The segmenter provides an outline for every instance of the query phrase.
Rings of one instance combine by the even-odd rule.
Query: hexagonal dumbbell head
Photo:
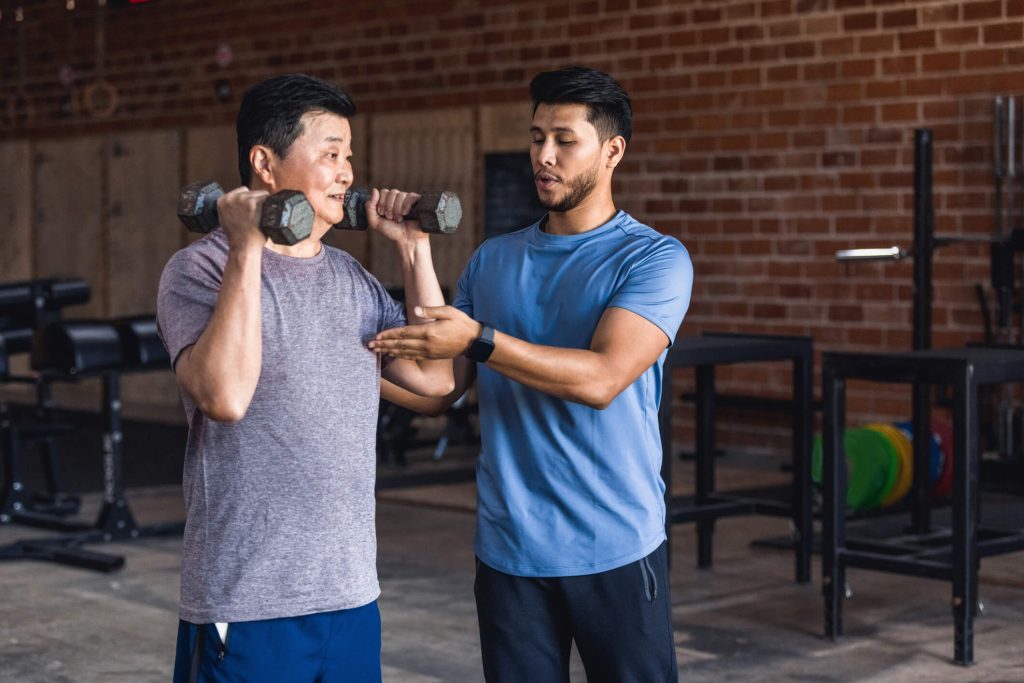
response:
[[[418,220],[423,232],[448,234],[456,231],[462,216],[461,203],[456,194],[447,190],[442,192],[423,192],[421,197],[413,206],[411,212],[404,218]],[[371,194],[371,190],[363,188],[347,190],[344,202],[345,215],[342,221],[335,225],[335,229],[366,230],[368,226],[366,216],[365,205]]]
[[[302,192],[290,190],[283,190],[267,198],[263,203],[260,224],[261,229],[276,244],[293,245],[311,235],[314,216],[314,211]]]
[[[418,219],[422,230],[426,232],[447,234],[454,233],[457,229],[462,217],[461,202],[455,193],[448,191],[440,192],[424,192],[413,208],[413,212]]]
[[[207,233],[219,226],[219,220],[217,210],[217,199],[224,194],[223,189],[216,181],[200,181],[189,184],[180,191],[177,212],[179,218],[188,230],[197,233]]]

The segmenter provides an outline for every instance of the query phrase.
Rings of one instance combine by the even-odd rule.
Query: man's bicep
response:
[[[599,322],[592,339],[590,350],[603,356],[610,372],[625,386],[633,382],[654,363],[670,344],[670,338],[659,326],[642,316],[624,308],[612,306],[606,309]]]
[[[193,344],[185,347],[174,361],[173,371],[180,388],[195,401],[195,393],[194,389],[197,377],[196,376],[197,370],[192,358],[192,352],[195,345]]]
[[[381,378],[393,384],[402,389],[410,391],[414,391],[413,387],[417,385],[417,380],[422,377],[422,371],[416,362],[409,360],[396,358],[392,358],[383,367],[381,373]]]
[[[436,415],[443,412],[466,392],[475,379],[475,364],[462,357],[454,359],[454,390],[448,396],[437,398],[429,398],[421,396],[410,389],[408,383],[409,377],[405,373],[420,371],[415,362],[398,359],[387,365],[382,372],[381,397],[391,402],[417,412],[432,415]]]

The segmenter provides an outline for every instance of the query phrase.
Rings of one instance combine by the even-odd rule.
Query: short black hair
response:
[[[330,112],[347,119],[356,115],[356,107],[350,96],[339,87],[316,78],[302,74],[288,74],[263,81],[249,88],[244,94],[236,120],[238,151],[238,165],[242,185],[249,186],[252,178],[252,170],[248,154],[254,145],[266,145],[282,158],[286,155],[291,145],[303,132],[301,117],[310,112]]]
[[[588,111],[587,121],[595,127],[599,137],[603,141],[620,134],[628,144],[632,130],[632,117],[631,98],[616,80],[606,73],[595,69],[581,66],[571,66],[563,69],[540,73],[530,82],[530,90],[535,112],[540,104],[586,104]]]

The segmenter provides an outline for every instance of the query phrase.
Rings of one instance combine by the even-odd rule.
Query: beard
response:
[[[564,182],[567,192],[559,201],[547,202],[540,197],[541,204],[549,211],[561,213],[567,212],[577,207],[593,190],[597,183],[597,167],[578,175],[571,179]]]

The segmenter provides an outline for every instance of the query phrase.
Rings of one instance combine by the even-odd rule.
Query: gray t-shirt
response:
[[[379,331],[405,324],[405,311],[355,259],[343,251],[324,245],[317,257],[299,259],[263,250],[261,279],[262,364],[259,382],[245,417],[236,423],[219,423],[204,416],[187,394],[182,394],[189,427],[183,481],[187,518],[184,536],[180,616],[192,623],[232,622],[293,616],[363,606],[377,598],[375,519],[375,439],[381,362],[364,344]],[[175,362],[184,348],[195,343],[208,324],[215,305],[228,252],[226,235],[219,229],[172,256],[161,277],[157,309],[159,333]]]

